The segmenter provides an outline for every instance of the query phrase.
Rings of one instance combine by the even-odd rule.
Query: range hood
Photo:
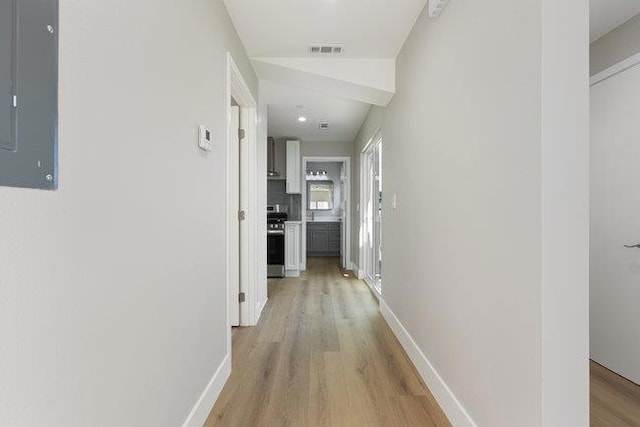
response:
[[[272,137],[268,137],[267,141],[268,145],[267,162],[267,177],[279,177],[280,175],[275,169],[275,139]]]

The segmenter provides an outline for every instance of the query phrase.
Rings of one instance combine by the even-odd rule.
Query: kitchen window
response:
[[[308,183],[309,210],[315,211],[320,210],[332,210],[334,206],[334,183],[331,181],[327,181],[323,182],[312,182]]]

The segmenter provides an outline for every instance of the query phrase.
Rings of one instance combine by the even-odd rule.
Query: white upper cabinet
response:
[[[286,160],[286,168],[287,172],[286,181],[286,192],[289,194],[301,194],[301,188],[302,186],[301,181],[302,177],[301,172],[301,156],[300,141],[287,141]]]

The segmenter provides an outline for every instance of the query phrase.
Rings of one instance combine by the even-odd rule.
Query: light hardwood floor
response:
[[[367,426],[446,426],[450,424],[379,312],[377,302],[364,283],[350,276],[344,277],[337,258],[309,258],[308,271],[301,279],[269,280],[269,300],[259,325],[253,328],[240,328],[233,332],[233,372],[206,423],[205,427],[222,426],[244,427],[265,426],[343,426],[347,427]]]
[[[591,427],[611,427],[640,426],[640,387],[600,365],[591,361],[591,388],[590,392],[591,414]]]

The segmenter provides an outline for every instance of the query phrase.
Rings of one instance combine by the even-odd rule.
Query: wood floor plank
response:
[[[343,427],[430,426],[445,427],[450,423],[425,385],[380,313],[376,301],[365,284],[340,269],[336,259],[311,258],[308,265],[308,272],[298,279],[269,280],[269,301],[257,326],[252,328],[233,328],[233,372],[205,425],[242,427],[267,426],[328,426]],[[640,387],[597,364],[591,362],[591,425],[595,427],[640,426]]]
[[[446,426],[450,424],[379,312],[377,303],[366,284],[341,270],[338,258],[309,258],[307,272],[300,278],[269,281],[269,300],[258,327],[237,329],[233,335],[233,372],[204,426],[248,426],[329,426],[333,427]]]
[[[629,426],[640,426],[640,386],[618,375],[595,362],[591,362],[590,366],[591,382],[590,395],[591,411],[591,426],[598,427],[618,426],[622,427]]]

